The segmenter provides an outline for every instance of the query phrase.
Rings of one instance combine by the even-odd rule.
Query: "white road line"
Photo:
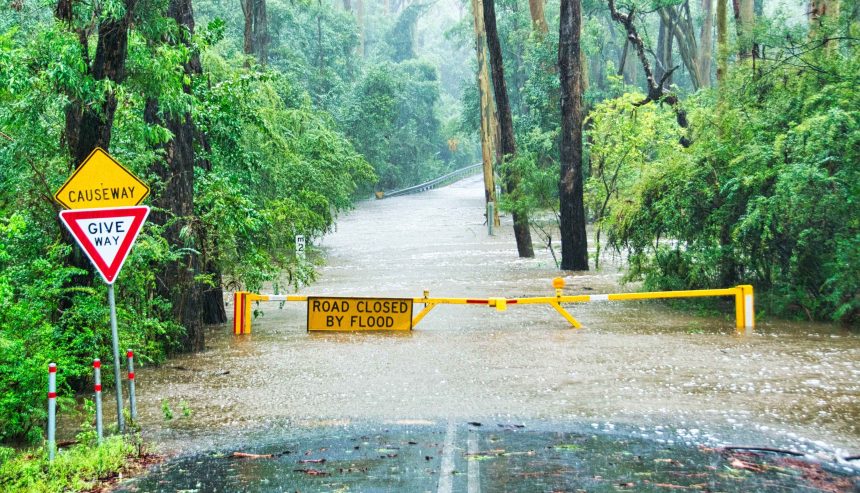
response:
[[[446,436],[441,461],[439,482],[438,483],[438,493],[451,493],[453,489],[454,455],[454,446],[456,435],[456,426],[454,420],[449,420],[447,425]]]
[[[477,433],[470,431],[468,438],[468,454],[470,454],[470,458],[468,461],[468,480],[467,493],[480,493],[480,461],[473,456],[479,452],[478,446]]]

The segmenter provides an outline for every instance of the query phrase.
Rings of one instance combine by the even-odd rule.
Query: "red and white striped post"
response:
[[[129,395],[130,403],[130,415],[132,423],[136,421],[136,405],[134,364],[133,363],[134,356],[132,350],[127,350],[128,368]]]
[[[103,440],[103,425],[102,402],[102,389],[100,371],[101,364],[100,359],[96,358],[93,363],[94,371],[94,382],[96,414],[96,426],[98,443],[101,444]]]
[[[57,367],[55,363],[49,363],[49,370],[48,393],[48,445],[49,461],[53,461],[55,456],[56,442],[55,433],[56,435],[56,375]]]

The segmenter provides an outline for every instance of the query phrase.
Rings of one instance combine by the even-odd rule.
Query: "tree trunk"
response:
[[[624,51],[625,56],[622,67],[623,69],[622,73],[625,84],[633,86],[637,85],[637,70],[636,57],[632,50],[629,49],[629,41]]]
[[[364,0],[355,0],[355,13],[359,31],[359,46],[358,53],[361,58],[366,57],[366,51],[365,12]]]
[[[710,74],[711,68],[713,37],[713,20],[714,16],[713,9],[713,0],[702,0],[702,8],[703,22],[700,33],[698,62],[699,78],[702,87],[710,87],[711,83]]]
[[[205,248],[207,241],[207,232],[201,228],[198,232],[197,238],[201,246],[201,259],[197,262],[204,267],[205,274],[213,280],[213,284],[205,286],[198,283],[201,293],[200,309],[203,323],[208,324],[218,324],[227,322],[226,310],[224,305],[222,276],[215,261],[215,256]],[[169,5],[168,13],[179,25],[184,27],[191,36],[194,32],[195,25],[192,0],[172,0]],[[192,50],[186,70],[189,75],[202,75],[202,67],[199,54],[196,50]],[[206,152],[211,150],[207,136],[201,132],[195,129],[189,115],[188,120],[193,137]],[[191,150],[191,162],[198,167],[206,171],[211,170],[211,163],[206,159],[201,159],[193,153],[193,144],[188,146]],[[193,212],[193,190],[192,188],[191,205]],[[190,87],[185,86],[184,90],[190,93]],[[185,39],[186,44],[190,43],[190,39]],[[203,343],[201,339],[200,350]]]
[[[254,0],[239,0],[243,11],[244,19],[243,44],[243,51],[246,55],[251,56],[255,54],[254,45]]]
[[[754,57],[756,50],[754,35],[755,20],[754,5],[754,0],[735,0],[737,25],[738,29],[738,36],[739,58],[744,59]]]
[[[477,70],[477,81],[480,99],[481,121],[481,139],[483,170],[486,204],[495,203],[493,218],[488,217],[488,221],[492,220],[495,227],[500,225],[497,203],[495,195],[495,182],[493,161],[495,153],[497,138],[496,132],[497,128],[494,122],[497,117],[494,108],[489,79],[489,70],[486,58],[486,46],[485,31],[483,19],[483,9],[481,0],[472,0],[476,44]]]
[[[261,65],[266,65],[268,60],[268,32],[267,21],[266,0],[240,0],[244,18],[243,45],[243,50],[246,55],[255,55]]]
[[[654,73],[656,81],[662,81],[662,87],[667,88],[671,86],[671,74],[664,79],[664,75],[672,68],[672,59],[674,32],[671,18],[667,19],[661,16],[660,20],[656,58]]]
[[[689,9],[689,4],[686,0],[685,3],[680,6],[681,12],[678,11],[676,7],[665,7],[658,10],[660,17],[666,24],[671,26],[678,46],[678,51],[691,79],[694,89],[698,89],[702,87],[702,79],[701,70],[699,66],[699,52],[697,42]]]
[[[173,139],[163,145],[164,161],[155,163],[153,168],[164,187],[154,200],[153,222],[164,227],[163,236],[173,250],[183,252],[179,258],[169,263],[156,277],[159,294],[172,302],[173,318],[187,330],[180,342],[181,348],[186,351],[198,351],[204,349],[203,318],[203,286],[195,279],[202,271],[197,251],[201,249],[202,232],[196,227],[194,216],[194,176],[195,158],[193,144],[196,136],[190,113],[159,115],[159,105],[157,100],[149,99],[146,104],[144,118],[148,123],[164,125],[173,135]],[[190,38],[194,30],[193,10],[191,0],[171,0],[167,12],[178,24],[186,29],[179,42],[190,46]],[[185,66],[185,73],[191,76],[199,62],[195,54]],[[182,89],[189,94],[191,89],[187,83]]]
[[[835,19],[839,16],[840,4],[839,0],[811,0],[809,8],[809,33],[810,37],[814,37],[819,31],[823,22],[826,18]],[[828,47],[835,45],[836,43],[832,41],[828,43]]]
[[[254,11],[254,41],[258,59],[261,65],[266,65],[268,62],[268,48],[269,44],[267,12],[266,7],[266,0],[255,0]]]
[[[728,48],[727,39],[727,0],[717,0],[717,58],[718,62],[717,71],[717,81],[721,84],[724,82],[727,72]]]
[[[516,147],[510,106],[507,93],[501,49],[498,35],[494,5],[494,0],[487,0],[484,4],[483,14],[496,104],[499,120],[499,126],[501,141],[501,150],[505,159],[511,159],[516,153]],[[514,230],[519,257],[534,257],[528,217],[526,213],[513,213]],[[508,171],[505,177],[505,184],[508,193],[512,193],[516,190],[519,180],[515,173]]]
[[[558,62],[560,79],[562,125],[561,130],[559,195],[560,201],[560,226],[562,257],[561,266],[562,270],[588,270],[587,240],[583,194],[582,151],[582,133],[583,115],[582,98],[581,35],[582,14],[580,0],[561,0]]]
[[[544,0],[529,0],[529,6],[533,27],[535,31],[542,35],[546,35],[548,32],[548,27],[545,16],[544,5]]]
[[[634,13],[631,9],[627,14],[622,14],[617,8],[614,0],[607,0],[612,19],[624,26],[627,38],[634,47],[647,81],[648,91],[646,98],[634,105],[641,106],[652,102],[661,102],[669,104],[674,109],[678,126],[685,129],[689,126],[685,110],[680,105],[676,95],[664,89],[662,80],[656,80],[645,52],[644,42],[639,35],[634,23]],[[685,148],[692,144],[686,136],[682,136],[680,142]],[[662,76],[666,78],[674,68]]]
[[[75,100],[66,109],[66,138],[74,165],[79,166],[97,146],[109,150],[114,117],[117,106],[116,96],[113,91],[109,91],[101,108],[88,106],[84,108]],[[127,55],[129,25],[135,4],[134,0],[125,1],[126,13],[123,18],[106,20],[99,25],[96,53],[90,70],[96,81],[107,79],[119,85],[124,81]]]

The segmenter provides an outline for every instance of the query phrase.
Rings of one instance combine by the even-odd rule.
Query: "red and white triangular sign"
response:
[[[59,213],[61,219],[102,276],[107,284],[113,284],[150,211],[149,206],[134,206],[130,207],[66,210]]]

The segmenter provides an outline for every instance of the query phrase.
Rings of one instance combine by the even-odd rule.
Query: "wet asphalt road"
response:
[[[752,337],[735,337],[730,303],[706,314],[674,310],[657,302],[584,303],[570,309],[586,328],[577,332],[547,306],[511,307],[503,314],[483,306],[440,306],[407,334],[307,334],[303,304],[265,304],[249,336],[234,337],[226,325],[207,332],[207,352],[175,358],[161,368],[138,368],[139,413],[144,435],[177,458],[155,474],[126,486],[131,491],[566,491],[665,490],[664,484],[719,491],[784,490],[789,478],[805,492],[802,472],[782,464],[759,472],[730,466],[734,458],[719,447],[741,444],[787,449],[827,461],[859,453],[860,338],[824,324],[763,323]],[[363,203],[339,221],[337,231],[314,245],[325,258],[317,283],[301,289],[301,294],[414,297],[429,289],[432,296],[536,296],[552,294],[551,279],[559,274],[548,251],[537,247],[535,259],[518,259],[508,218],[495,237],[487,237],[479,177],[424,194]],[[618,292],[617,259],[605,258],[601,272],[564,273],[569,294]],[[231,457],[234,450],[273,456],[254,459]],[[847,463],[833,466],[841,474],[854,474]],[[165,419],[164,407],[170,408],[175,418]]]

